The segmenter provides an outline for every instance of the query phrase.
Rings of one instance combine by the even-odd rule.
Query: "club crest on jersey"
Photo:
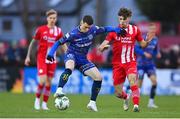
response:
[[[48,40],[48,37],[47,36],[43,36],[44,41],[45,40]]]

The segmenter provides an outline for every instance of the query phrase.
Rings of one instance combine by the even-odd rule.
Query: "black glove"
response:
[[[54,56],[49,55],[48,54],[46,59],[52,62],[55,60],[54,57]]]

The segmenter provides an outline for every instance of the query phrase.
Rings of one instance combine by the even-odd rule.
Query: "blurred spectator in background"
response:
[[[151,40],[146,48],[139,47],[141,46],[138,44],[136,44],[135,48],[135,52],[137,56],[137,62],[138,76],[139,88],[143,87],[142,86],[143,81],[145,72],[151,81],[152,85],[150,92],[150,94],[148,106],[150,108],[159,108],[157,107],[159,106],[155,105],[154,100],[156,93],[157,82],[156,71],[156,66],[154,60],[154,59],[159,58],[157,59],[161,58],[161,55],[159,49],[158,41],[158,37],[156,36],[154,36],[152,40],[152,42]],[[156,24],[154,23],[149,23],[148,27],[148,31],[150,32],[154,32],[156,35],[156,29],[157,31]],[[147,36],[146,34],[145,37]]]
[[[171,48],[170,57],[171,67],[169,68],[178,68],[178,67],[180,64],[179,65],[178,60],[180,57],[180,47],[177,45],[173,45]]]
[[[6,63],[8,59],[7,58],[7,54],[5,44],[6,43],[0,42],[0,64],[2,67],[5,63],[6,65]]]
[[[103,55],[104,54],[99,51],[97,46],[93,47],[92,49],[88,54],[88,59],[98,65],[102,65],[105,61],[105,56]]]
[[[20,57],[18,53],[18,49],[17,51],[18,47],[17,41],[13,41],[13,43],[12,41],[8,49],[7,50],[7,54],[8,64],[11,65],[18,65],[18,61],[19,63],[21,59],[20,58]]]

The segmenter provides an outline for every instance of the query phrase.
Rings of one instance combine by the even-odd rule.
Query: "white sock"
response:
[[[153,104],[154,103],[154,99],[149,99],[149,104]]]
[[[96,101],[90,100],[90,103],[96,103]]]
[[[36,96],[35,101],[38,102],[36,101],[40,102],[40,98],[37,98]]]
[[[47,107],[47,103],[43,101],[42,104],[43,107]]]
[[[62,92],[62,87],[58,87],[57,90],[57,92]]]

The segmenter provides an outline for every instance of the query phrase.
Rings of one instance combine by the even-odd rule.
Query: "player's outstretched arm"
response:
[[[52,61],[54,61],[54,54],[60,45],[61,45],[60,40],[59,40],[57,41],[56,41],[54,45],[52,47],[48,53],[47,58],[47,60]]]
[[[64,37],[55,42],[55,43],[50,50],[47,56],[47,60],[52,61],[56,60],[54,58],[54,54],[60,45],[64,45],[63,48],[65,48],[64,51],[68,50],[67,49],[67,45],[66,47],[65,43],[71,41],[73,38],[73,34],[67,33]]]
[[[99,51],[102,52],[110,47],[109,42],[110,41],[104,40],[98,48]]]
[[[96,33],[98,34],[111,32],[115,32],[120,35],[124,37],[126,34],[126,30],[122,28],[109,26],[104,26],[106,27],[96,27],[97,29]]]

